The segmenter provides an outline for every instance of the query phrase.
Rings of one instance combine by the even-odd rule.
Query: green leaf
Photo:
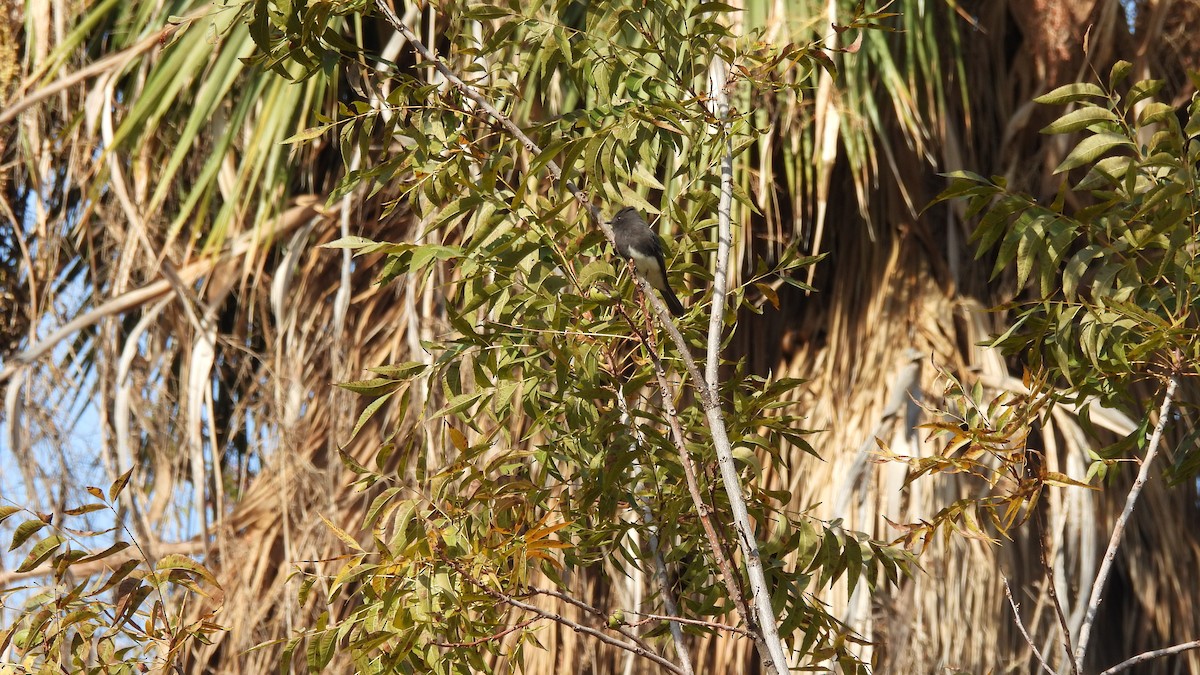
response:
[[[1101,256],[1105,250],[1101,245],[1092,243],[1082,248],[1072,256],[1063,269],[1062,284],[1064,297],[1071,302],[1075,301],[1077,288],[1091,261]]]
[[[1095,98],[1107,98],[1107,94],[1098,85],[1091,83],[1071,83],[1057,88],[1046,94],[1033,98],[1036,103],[1048,105],[1056,105],[1080,101]]]
[[[1114,89],[1127,78],[1132,69],[1132,65],[1129,61],[1123,60],[1119,60],[1113,64],[1110,70],[1109,79],[1109,86]]]
[[[179,570],[191,573],[201,578],[215,587],[221,588],[215,577],[207,568],[196,561],[186,556],[179,554],[168,554],[160,559],[154,568],[159,571],[164,571]]]
[[[81,563],[90,562],[107,558],[127,548],[132,544],[120,541],[113,544],[101,551],[84,557],[76,562]]]
[[[14,550],[23,544],[34,534],[48,524],[39,519],[31,519],[22,523],[15,531],[9,551]]]
[[[64,537],[56,534],[40,541],[35,545],[26,558],[15,570],[19,573],[28,572],[34,569],[49,557],[66,541]]]
[[[1077,131],[1093,125],[1107,122],[1115,124],[1118,120],[1116,115],[1106,108],[1091,105],[1069,112],[1039,131],[1044,134],[1059,134]]]
[[[350,434],[349,439],[354,439],[365,425],[371,418],[390,398],[394,392],[389,392],[371,401],[363,410]]]
[[[1164,84],[1164,80],[1143,80],[1135,83],[1131,86],[1129,92],[1126,96],[1124,102],[1127,109],[1131,109],[1139,102],[1158,93]]]
[[[408,380],[423,374],[428,367],[425,363],[414,361],[410,361],[399,364],[393,365],[371,367],[368,370],[389,379],[396,380]]]
[[[104,592],[115,586],[122,581],[135,569],[143,562],[137,559],[132,559],[124,562],[117,568],[101,587],[90,593],[89,596],[94,596]]]
[[[377,244],[372,240],[359,236],[352,235],[340,238],[334,241],[323,244],[319,247],[333,249],[347,249],[356,250]]]
[[[9,505],[0,506],[0,523],[2,523],[14,514],[18,513],[22,510],[20,507]]]
[[[1112,133],[1099,133],[1084,139],[1053,172],[1056,175],[1098,160],[1114,148],[1123,147],[1133,148],[1133,143],[1126,137]]]
[[[305,129],[283,140],[282,144],[286,145],[293,144],[318,138],[331,128],[337,125],[331,123]]]
[[[77,515],[81,515],[95,511],[104,510],[108,508],[107,504],[97,503],[92,503],[90,504],[86,504],[79,507],[64,510],[64,514],[73,516]]]
[[[371,378],[373,379],[340,383],[339,382],[336,386],[361,395],[374,397],[381,396],[392,393],[406,382],[402,380],[396,380],[389,378]]]

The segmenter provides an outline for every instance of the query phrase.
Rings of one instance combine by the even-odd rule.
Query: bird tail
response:
[[[660,291],[663,299],[668,308],[673,316],[678,317],[682,316],[686,312],[684,307],[669,285],[665,284]]]

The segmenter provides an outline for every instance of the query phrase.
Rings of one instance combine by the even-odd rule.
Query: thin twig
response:
[[[1190,642],[1179,644],[1174,646],[1142,653],[1116,665],[1102,672],[1101,675],[1113,675],[1145,661],[1160,657],[1200,648],[1200,640],[1195,640]]]
[[[1050,539],[1039,507],[1035,512],[1036,522],[1039,534],[1039,557],[1045,577],[1049,597],[1059,623],[1062,646],[1073,675],[1080,675],[1080,668],[1071,657],[1072,653],[1071,636],[1069,624],[1057,593],[1053,571],[1049,563],[1047,554],[1050,549]]]
[[[667,573],[665,564],[660,547],[659,529],[655,521],[650,502],[649,497],[638,497],[642,520],[649,529],[649,540],[648,545],[655,565],[654,578],[659,587],[665,611],[673,618],[679,614]],[[694,670],[684,638],[680,622],[672,618],[668,624],[677,656],[681,667],[688,675],[694,675]],[[617,403],[622,414],[622,418],[630,427],[635,439],[635,444],[645,443],[645,436],[637,425],[626,401],[623,387],[618,383]],[[634,476],[638,485],[642,485],[640,464],[634,462]]]
[[[577,632],[584,633],[612,646],[629,651],[648,659],[677,675],[687,675],[677,665],[653,652],[634,643],[619,640],[591,627],[579,623],[555,613],[521,601],[507,594],[493,588],[474,578],[462,565],[442,553],[441,560],[456,570],[463,578],[486,594],[513,607],[530,612],[541,618],[552,620]]]
[[[1019,606],[1014,600],[1007,577],[1002,576],[1006,596],[1012,608],[1014,615],[1014,620],[1019,630],[1032,650],[1034,655],[1044,670],[1052,675],[1058,675],[1047,663],[1035,644],[1023,623],[1019,611]]]
[[[721,540],[715,529],[709,508],[700,491],[695,468],[684,442],[684,437],[673,402],[674,392],[666,378],[661,361],[652,353],[652,362],[659,387],[664,393],[665,416],[671,429],[671,436],[678,452],[688,488],[725,587],[742,619],[750,626],[761,658],[770,664],[770,652],[759,630],[755,616],[750,611],[728,558],[720,544]]]
[[[435,646],[446,648],[457,648],[474,647],[484,643],[497,640],[508,634],[526,627],[535,622],[541,620],[545,620],[545,617],[535,616],[531,618],[504,629],[497,633],[490,635],[468,642],[454,642],[450,643],[435,641],[431,641]]]
[[[1151,436],[1145,456],[1136,478],[1127,496],[1124,508],[1115,525],[1099,571],[1093,584],[1084,620],[1079,633],[1078,645],[1075,652],[1074,664],[1077,669],[1082,668],[1091,632],[1101,600],[1102,592],[1110,572],[1125,529],[1141,491],[1149,475],[1151,465],[1156,455],[1163,431],[1169,416],[1178,382],[1178,373],[1172,373],[1168,380],[1157,422]]]
[[[653,621],[665,621],[683,623],[705,627],[737,633],[749,637],[754,637],[749,631],[739,627],[721,623],[698,619],[685,618],[672,615],[662,615],[626,610],[630,614],[635,614],[644,618],[636,622],[629,622],[628,625],[634,626],[644,624]]]
[[[655,616],[667,621],[678,658],[682,669],[689,675],[694,675],[694,668],[684,640],[681,623],[689,623],[695,620],[680,617],[678,607],[673,594],[666,567],[660,548],[660,540],[657,526],[652,524],[650,531],[649,543],[654,561],[655,567],[654,577],[659,587],[663,604],[667,615],[662,617]],[[749,637],[753,637],[747,630],[733,629]],[[649,518],[651,515],[647,506],[644,506],[645,510],[644,517]]]
[[[553,589],[545,589],[534,587],[527,587],[526,590],[536,594],[549,596],[575,606],[592,615],[602,621],[607,622],[608,616],[598,609],[574,597]],[[612,629],[619,633],[645,650],[651,650],[650,645],[637,635],[618,627]]]

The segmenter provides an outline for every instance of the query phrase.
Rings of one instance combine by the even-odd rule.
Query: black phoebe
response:
[[[617,251],[622,257],[633,261],[640,275],[648,281],[651,286],[659,290],[670,312],[675,316],[682,316],[685,312],[683,305],[669,286],[661,241],[634,207],[625,207],[618,211],[611,222]]]

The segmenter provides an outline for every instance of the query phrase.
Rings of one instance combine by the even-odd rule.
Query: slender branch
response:
[[[641,343],[645,346],[652,363],[663,402],[665,416],[670,427],[672,440],[680,457],[680,462],[697,515],[703,527],[708,545],[719,570],[721,580],[740,617],[751,629],[758,652],[769,672],[774,673],[770,649],[762,637],[755,614],[751,613],[735,573],[711,519],[709,507],[700,492],[695,467],[687,450],[683,431],[678,420],[678,413],[674,407],[675,392],[666,377],[665,369],[650,334],[644,333],[622,305],[617,305],[616,311],[621,314]],[[631,271],[640,286],[640,296],[655,303],[661,325],[676,339],[682,343],[682,335],[672,321],[666,307],[653,292],[645,279],[636,275],[636,269],[630,263]],[[697,365],[685,345],[680,352],[695,383],[703,382]],[[708,387],[698,386],[702,398],[709,393]]]
[[[718,383],[720,349],[728,282],[728,270],[732,237],[732,167],[731,140],[727,134],[725,121],[729,108],[726,98],[727,65],[718,57],[714,57],[709,68],[709,101],[710,111],[720,122],[712,126],[714,132],[725,135],[720,168],[720,191],[718,209],[717,249],[713,283],[713,297],[707,339],[705,383],[710,387],[716,387]]]
[[[1035,511],[1036,522],[1039,534],[1039,557],[1045,577],[1049,597],[1059,623],[1062,646],[1073,675],[1080,675],[1080,668],[1071,657],[1072,653],[1071,636],[1069,624],[1057,593],[1053,571],[1049,563],[1047,553],[1050,549],[1050,541],[1040,508]]]
[[[754,592],[758,621],[746,621],[770,639],[758,640],[760,656],[767,668],[787,669],[785,653],[777,633],[777,626],[767,589],[760,556],[742,491],[716,388],[705,384],[706,380],[697,366],[688,344],[674,323],[662,300],[652,293],[648,282],[639,276],[637,280],[644,294],[654,308],[660,326],[667,331],[695,384],[705,413],[720,466],[723,482],[731,504],[732,515],[739,535],[738,540]],[[539,156],[543,151],[519,126],[499,111],[483,96],[460,78],[402,22],[385,0],[376,0],[376,4],[387,22],[405,37],[417,52],[431,64],[446,80],[522,143],[529,152]],[[571,182],[563,179],[561,169],[555,161],[548,160],[545,169],[569,191],[588,212],[592,221],[615,247],[611,226],[601,218],[598,208],[590,202],[586,194]]]
[[[687,674],[675,664],[653,652],[634,643],[619,640],[591,627],[579,623],[555,613],[521,601],[507,594],[492,588],[475,578],[460,564],[442,553],[441,560],[456,570],[463,578],[486,594],[513,607],[530,612],[541,618],[554,621],[573,630],[593,637],[608,645],[629,651],[655,662],[670,672],[679,675]]]
[[[694,465],[684,442],[684,437],[673,402],[673,390],[666,378],[662,364],[655,355],[651,357],[659,387],[664,393],[665,416],[668,421],[684,473],[687,485],[726,590],[742,618],[750,626],[761,657],[770,663],[770,653],[754,615],[750,611],[729,560],[720,544],[720,538],[715,529],[708,506],[701,494]]]
[[[660,589],[662,601],[668,616],[648,615],[667,620],[675,649],[683,670],[690,675],[694,675],[694,668],[684,640],[681,623],[689,623],[694,620],[681,618],[675,600],[660,547],[659,529],[656,525],[651,524],[649,540],[648,544],[651,549],[655,566],[654,577]],[[647,505],[643,504],[644,512],[643,517],[649,520],[652,516]],[[749,632],[741,629],[733,629],[748,636],[753,637]]]
[[[553,597],[561,601],[577,607],[599,619],[600,621],[607,622],[608,616],[598,609],[576,598],[556,590],[532,587],[526,589],[533,593]],[[619,627],[613,629],[643,649],[650,650],[651,646],[638,636]]]
[[[1058,675],[1047,663],[1035,644],[1023,623],[1019,611],[1019,606],[1014,600],[1009,583],[1007,578],[1002,576],[1006,596],[1013,611],[1014,615],[1014,622],[1030,647],[1034,655],[1044,670],[1052,675]]]
[[[626,613],[635,614],[644,618],[636,622],[629,622],[628,625],[641,625],[653,621],[668,621],[674,623],[684,623],[737,633],[749,637],[754,637],[749,631],[739,627],[721,623],[697,619],[685,618],[673,615],[660,615],[649,613],[630,611]]]
[[[450,643],[435,641],[431,643],[435,645],[444,648],[455,648],[474,647],[484,643],[500,639],[508,634],[526,627],[534,622],[545,619],[545,617],[535,616],[531,618],[508,627],[495,634],[490,635],[468,642],[456,642]]]
[[[1099,571],[1093,584],[1084,620],[1080,630],[1074,662],[1077,669],[1082,669],[1091,632],[1101,600],[1101,595],[1110,572],[1127,524],[1142,489],[1149,476],[1150,467],[1157,453],[1162,434],[1169,416],[1178,383],[1178,373],[1173,373],[1168,379],[1158,419],[1151,436],[1145,456],[1136,478],[1127,496],[1123,510],[1115,525]]]
[[[655,521],[650,502],[649,497],[638,497],[642,520],[649,529],[649,540],[648,545],[655,565],[654,576],[655,582],[659,585],[664,608],[668,615],[675,617],[679,613],[668,578],[665,564],[660,547],[659,529]],[[689,675],[694,675],[694,670],[679,621],[672,619],[668,625],[681,668]],[[636,423],[625,399],[624,388],[618,383],[617,404],[622,414],[622,420],[628,424],[635,439],[635,445],[645,442],[644,434]],[[642,485],[640,464],[635,461],[633,470],[638,486]]]
[[[1179,644],[1174,646],[1142,653],[1116,665],[1102,672],[1101,675],[1114,675],[1130,668],[1145,661],[1160,657],[1200,648],[1200,640],[1195,640],[1190,642]]]
[[[718,122],[714,127],[716,131],[724,136],[724,151],[721,161],[718,213],[718,246],[714,274],[713,298],[709,322],[704,387],[708,394],[702,398],[711,429],[723,484],[728,497],[756,608],[758,625],[776,671],[782,673],[790,669],[778,630],[778,626],[761,561],[760,553],[742,490],[740,476],[734,463],[731,445],[727,437],[718,395],[720,352],[725,321],[725,309],[730,251],[732,243],[732,143],[727,133],[726,118],[728,114],[727,89],[728,66],[718,57],[714,57],[709,69],[708,80],[710,111]]]

